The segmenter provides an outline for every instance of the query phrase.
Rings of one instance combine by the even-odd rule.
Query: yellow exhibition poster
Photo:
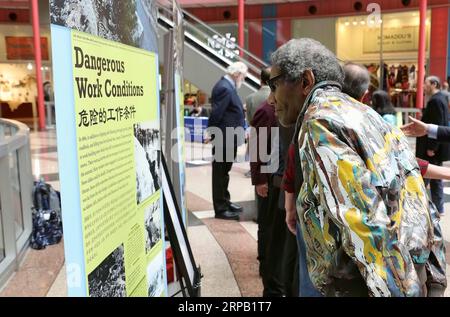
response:
[[[86,283],[89,296],[163,296],[165,292],[163,238],[163,224],[161,202],[161,186],[160,163],[161,155],[157,73],[157,57],[155,53],[72,30],[72,51],[73,85],[75,100],[76,130],[83,243],[86,272]]]

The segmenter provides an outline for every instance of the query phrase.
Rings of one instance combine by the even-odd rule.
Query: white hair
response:
[[[232,75],[238,73],[246,75],[248,71],[248,67],[242,62],[237,62],[230,64],[227,68],[226,73],[230,75]]]
[[[428,76],[426,79],[427,82],[428,80],[431,84],[435,84],[437,89],[440,89],[441,87],[441,82],[439,77],[437,76],[431,75],[433,76]]]

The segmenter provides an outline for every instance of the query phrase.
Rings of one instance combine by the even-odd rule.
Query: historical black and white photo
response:
[[[152,204],[145,209],[144,219],[145,223],[146,253],[147,253],[161,240],[162,236],[162,232],[161,228],[162,226],[161,219],[160,200],[158,200]]]
[[[60,25],[101,37],[106,39],[141,48],[147,50],[157,52],[158,48],[157,35],[154,30],[157,20],[156,0],[137,0],[117,1],[107,0],[103,1],[87,0],[50,0],[50,13],[51,23]]]
[[[140,123],[134,125],[134,135],[136,170],[136,195],[137,203],[139,204],[148,198],[161,188],[160,162],[161,153],[160,142],[160,135],[158,127],[158,121],[156,120],[152,122]]]
[[[163,256],[159,255],[152,262],[151,261],[147,267],[148,292],[148,297],[157,297],[161,296],[161,295],[164,290],[164,275]]]
[[[122,244],[117,248],[101,262],[101,264],[88,275],[89,293],[91,297],[126,297],[125,269],[124,254],[124,246]]]

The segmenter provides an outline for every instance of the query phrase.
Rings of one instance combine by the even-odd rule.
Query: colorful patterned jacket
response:
[[[419,167],[405,137],[401,131],[385,122],[375,111],[343,93],[336,87],[318,88],[307,103],[298,139],[301,167],[304,179],[297,201],[298,217],[307,248],[308,270],[314,285],[323,294],[329,296],[421,296],[425,294],[418,276],[419,268],[426,268],[426,285],[429,290],[435,287],[445,290],[446,285],[445,268],[445,252],[439,222],[439,216],[434,206],[429,200]]]

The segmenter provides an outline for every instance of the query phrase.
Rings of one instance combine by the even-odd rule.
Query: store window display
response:
[[[415,107],[416,98],[418,48],[419,26],[420,22],[418,10],[401,12],[383,13],[378,21],[370,19],[368,15],[341,17],[337,18],[335,26],[336,32],[336,55],[342,60],[363,64],[367,67],[372,76],[381,81],[376,88],[386,91],[389,95],[394,106],[398,108],[410,108]],[[426,27],[426,48],[425,59],[429,58],[430,52],[431,11],[428,9]],[[365,104],[371,104],[369,95],[365,100]]]
[[[36,117],[35,101],[37,96],[36,79],[35,72],[33,68],[26,64],[8,64],[0,64],[0,91],[1,113],[1,117],[15,119],[26,123]]]
[[[396,65],[389,65],[388,86],[388,91],[390,94],[392,102],[395,107],[404,107],[402,108],[414,107],[415,103],[416,93],[416,83],[417,73],[415,64],[400,64]]]

